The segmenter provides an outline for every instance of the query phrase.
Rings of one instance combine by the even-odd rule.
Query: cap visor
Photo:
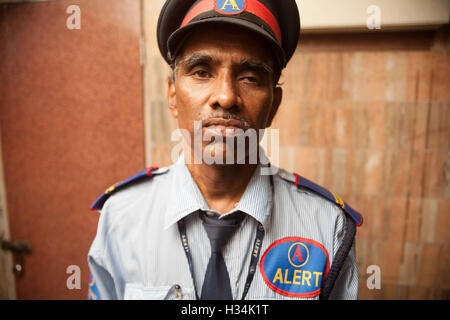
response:
[[[170,63],[174,60],[179,53],[187,37],[193,32],[193,28],[203,25],[216,23],[217,24],[228,24],[241,27],[245,29],[260,35],[263,39],[267,40],[274,50],[277,59],[281,67],[283,67],[287,64],[283,50],[280,45],[269,32],[249,21],[237,18],[223,17],[212,17],[201,20],[192,22],[174,32],[169,38],[167,42],[167,46],[169,54],[167,56],[171,61],[167,61]]]

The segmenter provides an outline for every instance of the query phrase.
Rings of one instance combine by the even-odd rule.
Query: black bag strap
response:
[[[346,229],[345,233],[344,238],[340,247],[337,252],[332,265],[322,285],[320,296],[320,300],[328,300],[332,290],[348,255],[352,247],[356,233],[356,227],[351,217],[346,214]]]

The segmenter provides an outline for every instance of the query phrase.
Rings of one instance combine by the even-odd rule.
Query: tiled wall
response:
[[[358,229],[356,246],[360,277],[360,299],[429,299],[450,298],[450,183],[450,87],[449,83],[450,71],[448,28],[438,31],[422,32],[333,35],[311,35],[302,37],[297,51],[281,80],[284,90],[284,99],[272,128],[280,128],[280,166],[304,176],[334,191],[364,215],[364,225]],[[152,165],[169,165],[171,148],[170,135],[175,123],[170,117],[165,102],[152,105],[158,117],[152,119]],[[366,283],[369,275],[366,271],[371,264],[381,268],[381,289],[368,290]],[[163,66],[155,66],[164,71],[157,74],[168,75]],[[161,99],[166,97],[163,89]]]

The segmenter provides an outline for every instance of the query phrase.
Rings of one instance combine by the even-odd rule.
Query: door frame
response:
[[[12,255],[10,251],[5,251],[0,248],[0,299],[16,300],[16,294],[15,279],[12,271],[13,267]],[[0,240],[10,240],[9,218],[8,217],[7,203],[6,190],[4,176],[3,158],[1,138],[0,136]]]

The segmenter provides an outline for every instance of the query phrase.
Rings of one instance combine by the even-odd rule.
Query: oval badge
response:
[[[260,270],[264,280],[268,287],[278,293],[286,296],[295,297],[312,297],[317,296],[320,292],[322,282],[329,270],[329,259],[327,251],[323,245],[313,240],[297,237],[288,237],[276,241],[269,246],[261,258],[260,266]]]
[[[246,0],[216,0],[215,5],[215,11],[216,11],[223,14],[229,15],[233,15],[238,14],[244,11],[245,9],[246,4]]]

